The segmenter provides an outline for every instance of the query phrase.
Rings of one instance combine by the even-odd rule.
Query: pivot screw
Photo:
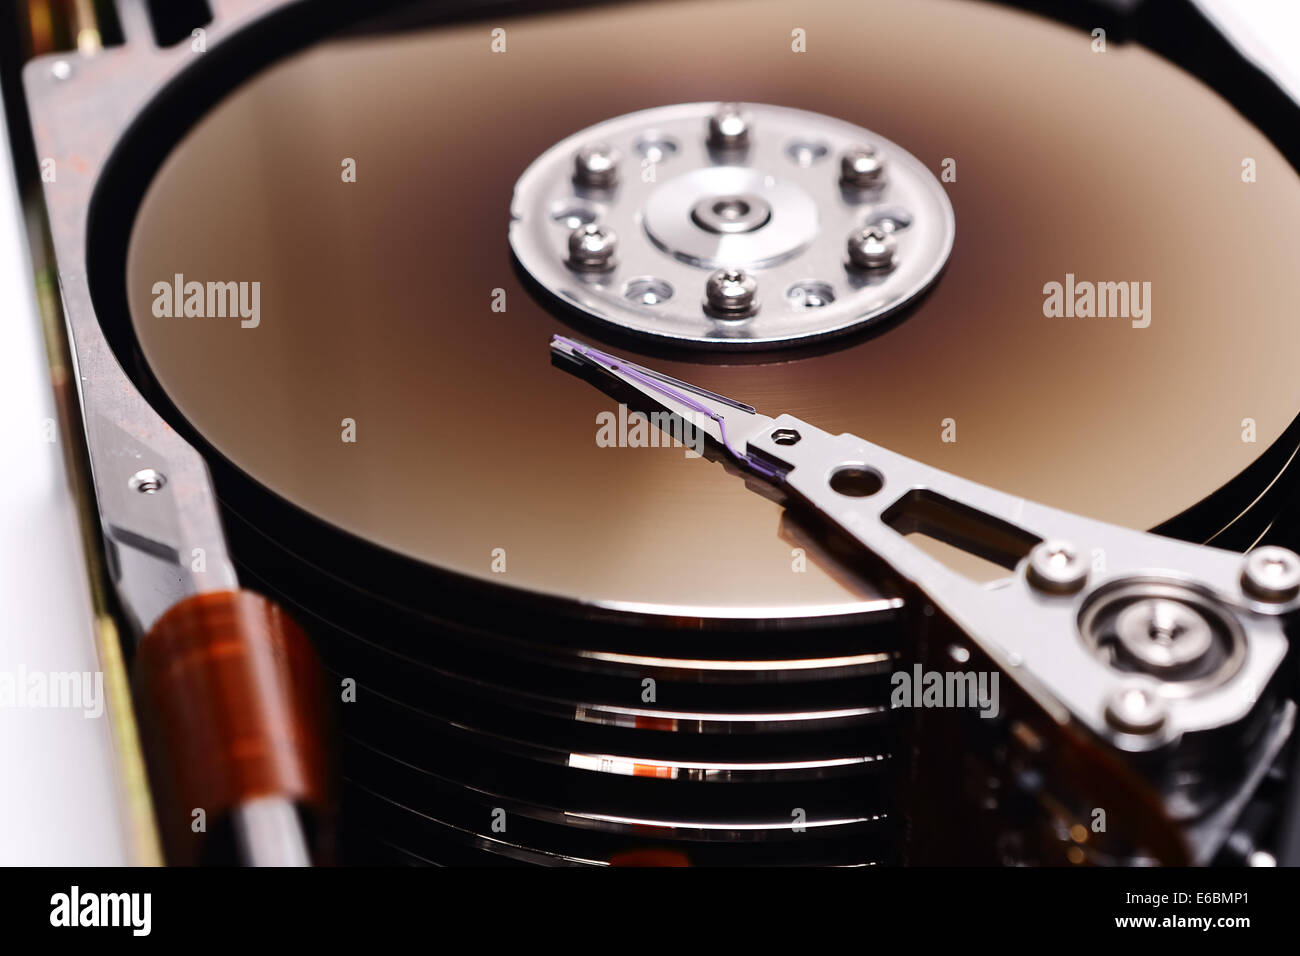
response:
[[[734,319],[752,316],[757,310],[757,283],[753,276],[741,269],[722,269],[710,275],[706,283],[705,307],[708,312],[716,317]]]
[[[868,146],[860,146],[848,150],[841,156],[841,184],[854,189],[870,188],[880,184],[884,178],[885,164],[884,158],[875,148]]]
[[[897,245],[897,241],[891,232],[880,226],[869,226],[849,234],[847,247],[850,264],[859,269],[870,270],[880,270],[892,268]]]
[[[1136,684],[1127,684],[1118,688],[1110,695],[1106,707],[1106,718],[1112,726],[1124,732],[1138,734],[1150,734],[1160,729],[1166,720],[1166,709],[1164,703],[1150,688]]]
[[[568,246],[569,254],[568,263],[570,267],[578,271],[589,272],[599,272],[611,270],[615,264],[614,256],[617,246],[617,237],[613,231],[596,223],[588,223],[577,228],[569,235]]]
[[[1300,556],[1288,549],[1276,546],[1264,546],[1251,551],[1246,557],[1243,567],[1242,582],[1244,589],[1253,596],[1266,601],[1275,602],[1287,601],[1300,593]]]
[[[1027,577],[1031,584],[1043,591],[1060,594],[1071,593],[1080,589],[1086,580],[1089,569],[1078,549],[1071,543],[1060,540],[1041,542],[1032,549],[1028,558]]]
[[[1119,640],[1135,658],[1150,669],[1160,671],[1186,667],[1200,661],[1212,648],[1214,641],[1211,625],[1196,609],[1181,602],[1160,598],[1146,598],[1133,602],[1117,615],[1115,627]]]
[[[617,183],[618,175],[619,153],[606,143],[596,143],[585,146],[575,155],[574,166],[574,180],[579,186],[596,189],[610,189]]]
[[[749,146],[751,124],[749,118],[744,112],[740,104],[729,103],[721,105],[708,122],[708,137],[707,144],[710,149],[727,152],[743,150]]]

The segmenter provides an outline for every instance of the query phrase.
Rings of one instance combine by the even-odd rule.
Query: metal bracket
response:
[[[87,225],[91,198],[100,169],[140,108],[163,86],[198,57],[185,43],[165,50],[155,47],[142,3],[120,4],[125,44],[98,51],[95,55],[55,54],[32,59],[23,70],[39,157],[53,160],[56,177],[45,185],[45,196],[86,433],[91,470],[119,597],[141,634],[181,596],[237,588],[236,574],[228,554],[209,473],[203,459],[143,398],[118,363],[98,322],[86,274]],[[213,44],[271,7],[263,0],[221,0],[213,4],[213,21],[206,29]]]
[[[749,453],[775,465],[791,492],[836,523],[908,579],[1059,720],[1074,719],[1124,750],[1145,750],[1175,742],[1185,734],[1226,727],[1249,716],[1288,650],[1281,615],[1297,608],[1295,593],[1261,597],[1246,587],[1242,555],[1122,528],[1041,505],[956,477],[847,434],[834,436],[792,416],[782,415],[748,441]],[[1170,621],[1168,634],[1154,607],[1150,638],[1155,646],[1190,640],[1203,649],[1218,647],[1215,673],[1177,671],[1190,663],[1171,653],[1144,662],[1140,657],[1126,670],[1098,654],[1098,636],[1089,627],[1115,626],[1114,615],[1154,594],[1188,616]],[[922,529],[976,554],[1012,566],[1014,575],[990,585],[980,585],[908,541],[908,532]]]

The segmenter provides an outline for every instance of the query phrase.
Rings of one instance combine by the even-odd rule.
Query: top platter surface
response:
[[[1117,44],[1094,54],[1088,35],[993,5],[945,0],[812,0],[808,3],[694,1],[605,8],[322,43],[251,78],[197,123],[161,167],[139,208],[126,263],[130,316],[143,354],[169,399],[214,448],[262,485],[328,523],[421,561],[483,580],[586,602],[728,616],[800,615],[867,606],[878,593],[824,555],[769,501],[725,468],[672,447],[601,447],[597,414],[616,407],[610,397],[550,365],[550,334],[573,331],[519,279],[507,239],[512,188],[529,163],[562,138],[608,118],[666,104],[732,100],[806,109],[878,132],[936,172],[955,159],[956,181],[945,183],[958,226],[948,268],[918,307],[874,336],[751,357],[698,353],[648,356],[635,341],[606,341],[606,348],[773,414],[787,412],[1012,493],[1132,527],[1151,527],[1185,510],[1238,474],[1278,437],[1300,410],[1293,251],[1300,246],[1300,182],[1276,149],[1214,92],[1150,52]],[[155,316],[156,284],[184,280],[260,283],[259,320]],[[1149,326],[1128,318],[1046,316],[1044,286],[1076,281],[1150,284]],[[490,28],[507,28],[507,52],[492,53]],[[792,29],[806,30],[807,53],[791,52]],[[1242,182],[1242,159],[1255,160],[1258,181]],[[356,160],[356,182],[341,180],[343,160]],[[355,421],[355,442],[342,441],[343,419]],[[1254,421],[1255,443],[1243,442],[1243,419]]]

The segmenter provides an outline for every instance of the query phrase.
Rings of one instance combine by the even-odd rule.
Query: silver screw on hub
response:
[[[751,123],[739,103],[722,104],[709,120],[707,145],[711,149],[719,151],[736,151],[745,149],[749,144]]]
[[[711,274],[706,283],[705,305],[708,312],[716,317],[734,319],[752,316],[757,310],[757,283],[753,276],[741,269],[723,269]]]
[[[1242,576],[1243,588],[1253,596],[1266,601],[1281,602],[1289,600],[1300,593],[1300,556],[1288,549],[1276,546],[1264,546],[1251,551],[1245,558]]]
[[[847,245],[850,264],[859,269],[878,270],[892,268],[898,242],[891,232],[880,226],[869,226],[849,234]]]
[[[1063,541],[1045,541],[1035,546],[1029,554],[1027,573],[1030,583],[1041,590],[1053,593],[1070,593],[1078,590],[1086,580],[1089,569],[1080,552],[1073,544]]]
[[[605,143],[596,143],[584,147],[577,152],[574,161],[574,181],[580,186],[596,189],[609,189],[617,183],[619,158],[618,152]]]
[[[1111,725],[1124,732],[1138,734],[1151,734],[1163,726],[1166,717],[1166,709],[1162,700],[1149,688],[1135,684],[1128,684],[1120,687],[1110,695],[1106,707],[1106,716]]]
[[[569,236],[568,245],[569,254],[568,263],[575,270],[586,272],[595,272],[608,271],[616,265],[614,257],[617,246],[617,235],[611,230],[594,222],[576,228]]]
[[[883,156],[871,146],[861,146],[846,151],[841,158],[841,182],[846,186],[857,189],[869,188],[880,184],[884,179],[885,163]]]

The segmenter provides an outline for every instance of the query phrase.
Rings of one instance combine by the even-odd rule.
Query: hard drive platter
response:
[[[1164,803],[1096,747],[1057,741],[1052,720],[1026,716],[1042,698],[1004,678],[1000,711],[937,732],[929,715],[890,704],[895,675],[942,661],[994,665],[896,568],[753,479],[686,429],[672,436],[551,360],[551,336],[571,336],[690,385],[854,436],[950,474],[1086,518],[1234,550],[1290,542],[1291,471],[1300,401],[1292,260],[1300,242],[1300,180],[1282,148],[1234,105],[1238,86],[1211,87],[1170,58],[1018,7],[968,0],[682,1],[538,8],[501,4],[213,2],[206,49],[135,50],[111,82],[132,115],[99,119],[102,161],[84,209],[85,302],[131,384],[207,465],[238,582],[278,603],[305,631],[323,664],[336,718],[343,862],[756,865],[1223,862],[1279,825],[1273,812],[1247,838],[1220,808],[1278,796],[1274,776],[1293,717],[1279,677],[1256,688],[1262,709],[1184,771],[1196,781]],[[1108,789],[1143,810],[1106,840],[1077,834],[1096,804],[1074,783],[1114,774]],[[38,144],[60,151],[57,112],[83,75],[59,82],[29,70]],[[970,575],[995,576],[940,541],[917,545]],[[79,228],[68,194],[48,191],[52,219]]]

